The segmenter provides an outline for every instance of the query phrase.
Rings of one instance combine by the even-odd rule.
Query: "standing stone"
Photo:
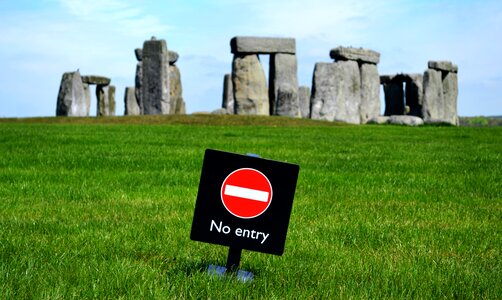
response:
[[[301,116],[303,118],[310,118],[310,101],[311,95],[310,88],[306,86],[300,86],[299,89],[299,100]]]
[[[105,85],[97,85],[96,89],[97,103],[97,116],[115,116],[115,86],[111,85],[103,86]]]
[[[338,110],[339,111],[335,116],[335,120],[356,124],[361,124],[359,109],[361,102],[361,81],[358,63],[355,61],[340,61],[335,64],[339,66],[342,80],[340,84],[337,102]]]
[[[335,117],[337,84],[338,79],[337,65],[332,63],[315,63],[312,86],[311,105],[311,118],[315,119],[333,121]]]
[[[424,74],[423,81],[424,89],[423,106],[422,111],[425,124],[426,123],[431,123],[442,122],[444,114],[444,108],[443,89],[441,72],[433,69],[427,69]]]
[[[178,67],[174,65],[170,65],[169,67],[170,93],[170,99],[171,105],[170,112],[173,114],[179,114],[183,111],[182,107],[184,107],[182,93],[182,89],[181,76],[180,71]]]
[[[274,115],[296,117],[301,117],[300,113],[298,89],[297,68],[297,59],[295,54],[288,54],[278,53],[270,56],[270,79],[269,90],[270,114]]]
[[[166,41],[153,39],[144,42],[142,54],[142,75],[141,88],[142,110],[143,114],[169,114],[171,107],[169,96],[169,73],[168,68],[169,62],[169,58]]]
[[[371,119],[380,115],[380,75],[379,77],[377,66],[373,64],[367,64],[365,63],[360,66],[361,78],[361,102],[359,110],[361,123],[367,123]]]
[[[443,79],[443,91],[444,107],[444,111],[443,120],[448,123],[454,125],[458,125],[457,103],[458,93],[458,77],[457,73],[451,72],[447,72]]]
[[[406,81],[405,93],[406,97],[406,104],[410,109],[408,114],[413,116],[422,117],[423,89],[423,74],[408,74]]]
[[[134,87],[126,87],[125,89],[124,100],[124,104],[125,110],[124,115],[140,115],[140,108],[138,102],[136,98],[135,89]]]
[[[78,70],[75,72],[68,72],[63,74],[58,95],[56,112],[56,116],[88,116],[89,112],[90,102],[86,96],[82,80]]]
[[[141,115],[143,110],[142,86],[142,63],[141,61],[137,63],[135,77],[135,94],[140,111]]]
[[[405,106],[403,78],[401,75],[385,75],[380,77],[380,80],[383,86],[384,91],[385,105],[385,109],[384,116],[401,115],[405,114]]]
[[[86,112],[87,110],[87,114],[88,116],[90,112],[91,94],[91,89],[88,83],[83,83],[84,93],[84,102],[86,106],[85,109]]]
[[[223,91],[222,108],[226,109],[228,115],[229,114],[234,114],[235,109],[234,102],[233,89],[232,78],[231,74],[225,74],[224,78],[223,87]]]
[[[358,63],[355,61],[342,61],[335,63],[317,63],[314,72],[312,96],[311,118],[332,121],[340,121],[349,123],[360,124],[359,108],[361,96],[361,87]]]
[[[269,115],[269,103],[266,80],[264,71],[257,55],[253,54],[254,55],[234,55],[232,66],[232,80],[234,89],[235,113],[241,115]]]

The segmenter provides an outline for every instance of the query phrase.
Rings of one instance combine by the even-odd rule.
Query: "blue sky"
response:
[[[409,73],[423,73],[429,60],[450,60],[459,66],[459,114],[463,116],[486,115],[502,115],[502,1],[482,1],[332,0],[199,0],[128,0],[56,0],[20,1],[0,0],[0,111],[0,117],[55,116],[57,95],[62,73],[79,69],[82,75],[91,74],[109,76],[117,89],[117,115],[123,115],[123,98],[125,86],[134,86],[136,62],[134,51],[152,36],[167,40],[168,48],[181,54],[177,64],[181,71],[184,95],[188,112],[211,111],[221,106],[223,75],[231,72],[230,38],[239,35],[286,37],[296,37],[300,85],[310,86],[315,62],[330,62],[329,50],[338,46],[364,47],[381,52],[381,61],[378,67],[380,74]],[[95,98],[93,94],[91,114],[95,115]],[[264,68],[268,68],[267,59],[263,58]]]

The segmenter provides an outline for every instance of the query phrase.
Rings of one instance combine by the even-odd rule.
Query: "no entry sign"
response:
[[[270,205],[272,197],[272,187],[269,180],[264,174],[257,170],[249,168],[241,168],[229,174],[222,184],[221,191],[221,197],[223,204],[228,211],[235,216],[244,219],[257,217],[263,213]]]
[[[208,149],[205,153],[191,231],[191,239],[215,244],[279,255],[283,254],[299,169],[299,165]]]

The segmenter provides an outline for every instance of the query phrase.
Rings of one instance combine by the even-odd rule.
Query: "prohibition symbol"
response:
[[[254,218],[266,211],[270,204],[272,199],[272,187],[267,177],[259,171],[251,168],[241,168],[230,173],[223,182],[221,189],[221,197],[224,207],[233,215],[240,218],[247,219]]]

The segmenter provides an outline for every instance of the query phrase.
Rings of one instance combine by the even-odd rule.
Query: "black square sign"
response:
[[[298,165],[275,161],[249,156],[207,149],[205,153],[191,231],[192,240],[279,255],[283,253],[292,206],[299,170]]]

